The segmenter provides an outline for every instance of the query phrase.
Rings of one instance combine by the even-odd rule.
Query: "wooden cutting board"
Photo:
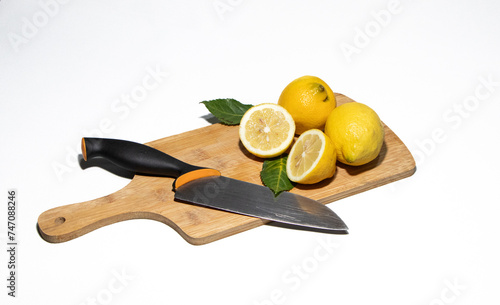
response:
[[[160,221],[168,225],[178,232],[189,243],[197,245],[205,244],[267,223],[260,219],[174,201],[172,188],[173,178],[135,175],[128,185],[114,193],[94,200],[57,207],[42,213],[38,219],[38,229],[43,239],[53,243],[65,242],[83,235],[101,227],[121,221],[133,219],[150,219]],[[225,176],[261,185],[260,175],[263,160],[248,153],[239,141],[238,126],[228,126],[220,124],[214,124],[209,126],[154,141],[146,144],[169,154],[190,164],[217,169]],[[363,166],[353,167],[338,164],[336,174],[331,178],[314,185],[297,185],[291,192],[306,196],[325,204],[395,181],[412,175],[416,169],[414,159],[406,147],[391,129],[385,125],[385,139],[383,148],[377,159]],[[341,94],[335,94],[339,105],[353,100]]]

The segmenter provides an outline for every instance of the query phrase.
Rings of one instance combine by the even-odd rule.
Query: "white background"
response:
[[[0,241],[6,246],[7,188],[18,189],[18,298],[7,297],[7,251],[0,250],[0,299],[2,304],[423,304],[490,304],[499,303],[500,268],[498,170],[500,94],[500,3],[493,0],[471,1],[316,1],[173,0],[153,1],[24,1],[0,0],[0,169],[1,201]],[[65,243],[51,245],[40,238],[36,231],[37,217],[44,211],[62,205],[89,200],[113,193],[130,181],[97,167],[82,170],[76,162],[81,137],[104,135],[143,143],[209,125],[206,108],[198,102],[227,96],[248,104],[277,101],[282,89],[292,80],[303,75],[317,75],[335,90],[372,107],[409,148],[419,165],[412,177],[329,204],[350,226],[349,235],[331,235],[264,226],[202,246],[190,245],[168,226],[151,220],[135,220],[114,224]],[[142,82],[155,70],[158,78],[145,89]],[[125,104],[125,97],[134,94],[138,99]]]

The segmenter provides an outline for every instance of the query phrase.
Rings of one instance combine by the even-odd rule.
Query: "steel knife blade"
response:
[[[300,195],[287,192],[282,192],[277,196],[267,187],[223,176],[218,170],[191,165],[175,158],[161,151],[147,145],[124,140],[103,138],[82,138],[82,153],[85,161],[95,158],[104,158],[118,166],[135,173],[171,177],[176,178],[173,187],[175,192],[174,196],[176,200],[258,218],[296,226],[344,233],[349,229],[339,216],[329,208],[317,201]]]

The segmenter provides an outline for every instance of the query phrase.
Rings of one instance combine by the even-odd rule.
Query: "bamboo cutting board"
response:
[[[197,245],[205,244],[265,224],[260,219],[174,201],[172,188],[173,178],[135,175],[128,185],[114,193],[94,200],[57,207],[42,213],[38,220],[38,229],[42,238],[49,242],[56,243],[68,241],[104,226],[125,220],[136,219],[150,219],[160,221],[168,225],[178,232],[189,243]],[[260,174],[263,160],[248,153],[239,141],[238,126],[227,126],[220,124],[214,124],[209,126],[154,141],[146,144],[165,152],[183,161],[194,165],[218,169],[225,176],[261,185]],[[377,159],[363,166],[353,167],[338,164],[336,174],[331,178],[314,185],[297,185],[291,192],[306,196],[325,204],[410,176],[416,171],[414,160],[407,148],[391,129],[384,125],[385,131],[384,147]],[[341,94],[335,94],[339,105],[353,100]]]

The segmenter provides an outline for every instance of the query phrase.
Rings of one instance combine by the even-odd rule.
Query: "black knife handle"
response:
[[[176,178],[185,173],[202,168],[181,161],[167,154],[149,146],[134,142],[116,139],[98,138],[82,138],[82,153],[85,160],[101,157],[106,159],[118,166],[138,174],[144,174],[162,176],[166,176]]]

